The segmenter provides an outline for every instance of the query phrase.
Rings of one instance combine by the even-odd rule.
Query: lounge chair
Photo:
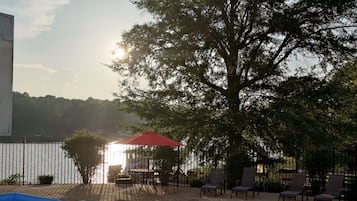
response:
[[[284,191],[279,194],[279,201],[282,197],[284,201],[286,197],[287,198],[292,199],[293,197],[296,201],[296,196],[301,194],[303,200],[304,187],[305,179],[305,174],[299,173],[293,173],[292,176],[290,183],[288,186],[287,190]]]
[[[215,192],[215,196],[217,196],[217,189],[219,189],[221,190],[221,194],[222,196],[222,191],[224,187],[224,173],[222,169],[219,169],[215,168],[211,170],[209,174],[207,183],[202,186],[201,187],[200,196],[201,196],[203,191],[204,195],[206,192],[213,191]]]
[[[254,196],[254,191],[258,190],[257,189],[255,181],[256,172],[256,168],[254,167],[245,167],[243,170],[242,178],[239,185],[232,188],[231,193],[231,199],[234,192],[235,193],[237,197],[237,193],[239,192],[242,193],[246,193],[245,194],[247,200],[247,195],[248,191],[253,191],[253,198]]]
[[[319,194],[314,197],[314,201],[332,201],[333,199],[337,199],[341,200],[341,197],[343,190],[344,176],[337,175],[333,175],[329,177],[326,187],[325,191],[323,193]]]

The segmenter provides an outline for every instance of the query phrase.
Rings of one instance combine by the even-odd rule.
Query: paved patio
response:
[[[34,195],[58,199],[65,201],[112,201],[133,200],[137,201],[141,200],[152,201],[197,201],[201,200],[212,201],[245,201],[245,195],[239,195],[236,197],[230,198],[230,191],[226,191],[223,195],[219,195],[215,197],[214,193],[208,193],[200,197],[200,188],[180,187],[160,187],[156,190],[151,186],[146,185],[116,186],[113,184],[102,184],[82,185],[78,184],[74,185],[59,185],[53,184],[51,185],[4,185],[0,186],[0,193],[13,192],[19,192]],[[257,195],[253,198],[251,192],[249,192],[247,200],[262,201],[278,201],[278,194],[261,192],[258,197]],[[300,196],[297,200],[301,200]],[[312,198],[308,199],[312,201]]]

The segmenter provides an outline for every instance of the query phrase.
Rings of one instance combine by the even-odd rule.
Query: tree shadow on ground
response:
[[[84,185],[78,185],[74,186],[71,190],[68,191],[63,195],[62,200],[71,201],[79,201],[77,200],[86,201],[96,201],[100,200],[100,196],[101,192],[95,191],[93,187],[90,185],[86,185],[82,184]]]

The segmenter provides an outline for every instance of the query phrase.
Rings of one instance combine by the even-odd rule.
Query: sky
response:
[[[13,78],[13,91],[24,92],[36,97],[49,95],[71,99],[84,99],[91,98],[111,100],[115,98],[113,93],[117,92],[119,75],[104,65],[111,62],[115,48],[115,44],[121,40],[121,34],[137,24],[142,24],[151,20],[149,14],[137,9],[129,0],[105,0],[101,1],[95,0],[0,0],[0,13],[6,13],[14,16],[14,55]]]

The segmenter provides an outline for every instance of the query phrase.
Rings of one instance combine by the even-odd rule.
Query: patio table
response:
[[[142,184],[148,184],[148,182],[149,182],[151,178],[155,187],[156,183],[154,180],[157,173],[155,170],[143,168],[137,168],[135,169],[131,169],[129,172],[133,177],[135,181],[142,180]]]

